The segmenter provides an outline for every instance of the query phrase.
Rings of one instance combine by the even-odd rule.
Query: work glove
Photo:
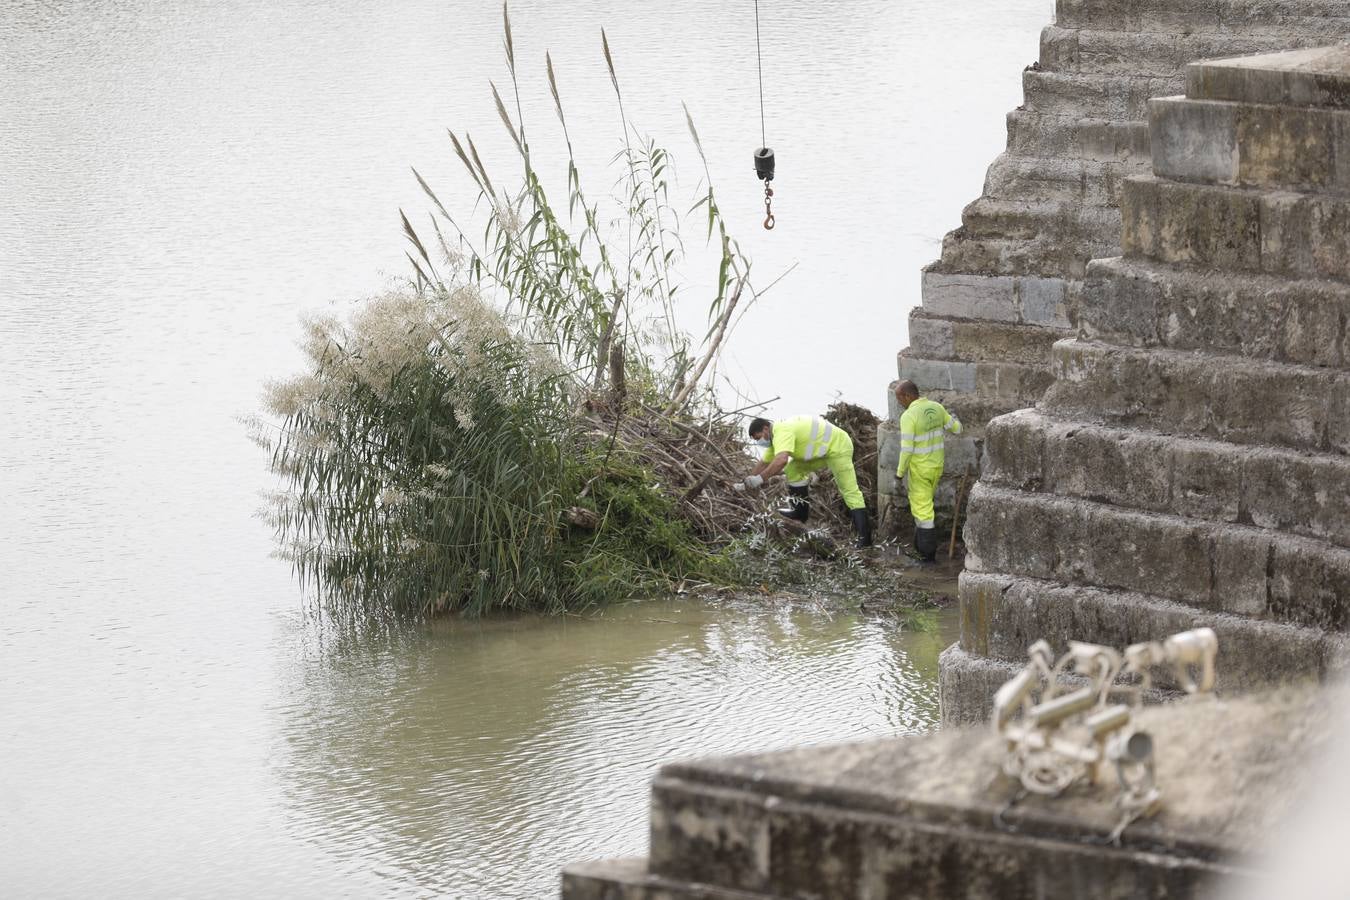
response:
[[[761,487],[764,483],[763,477],[759,475],[749,475],[742,480],[746,489],[756,489]]]

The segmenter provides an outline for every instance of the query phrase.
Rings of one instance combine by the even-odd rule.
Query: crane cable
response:
[[[765,122],[762,70],[762,55],[758,6],[758,0],[754,0],[757,67],[761,124],[761,147],[754,153],[756,176],[765,182],[765,211],[766,215],[762,226],[767,230],[772,230],[775,225],[775,218],[772,209],[772,200],[774,193],[771,185],[774,175],[775,162],[773,152],[767,145]]]

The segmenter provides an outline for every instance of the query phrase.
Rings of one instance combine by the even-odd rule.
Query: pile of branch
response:
[[[796,523],[762,515],[783,502],[787,487],[781,475],[754,492],[737,489],[758,459],[747,451],[744,416],[739,412],[716,412],[697,418],[673,415],[642,403],[588,403],[592,437],[613,452],[631,455],[656,473],[661,490],[674,497],[683,516],[703,539],[716,544],[745,531],[752,521],[771,523],[770,529],[786,541],[801,540],[806,530]],[[853,435],[859,484],[872,507],[875,495],[876,417],[864,408],[840,403],[832,406],[828,417]],[[820,470],[812,487],[812,530],[847,534],[852,526],[827,468]],[[812,538],[822,546],[829,546],[829,540]],[[813,545],[813,552],[823,552]]]

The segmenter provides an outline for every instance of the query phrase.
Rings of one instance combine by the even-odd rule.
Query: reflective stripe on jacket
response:
[[[772,447],[765,451],[762,458],[766,463],[781,453],[788,453],[790,458],[803,462],[823,458],[833,449],[838,449],[845,441],[852,442],[844,430],[825,419],[815,416],[796,416],[773,422]]]
[[[925,398],[919,398],[911,403],[900,418],[901,453],[897,470],[898,477],[903,477],[910,466],[920,467],[930,471],[941,471],[944,464],[944,441],[946,433],[959,434],[963,428],[958,419],[947,412],[941,404]]]

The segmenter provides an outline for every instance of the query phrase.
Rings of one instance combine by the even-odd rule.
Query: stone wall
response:
[[[1042,32],[1039,61],[1023,72],[1024,105],[1008,114],[1008,148],[989,168],[982,196],[964,209],[962,226],[945,236],[941,257],[922,273],[922,304],[909,315],[909,346],[899,352],[898,373],[953,410],[968,428],[965,436],[947,442],[947,471],[958,474],[978,466],[985,424],[996,415],[1035,405],[1053,379],[1052,344],[1071,333],[1077,321],[1076,299],[1090,259],[1119,255],[1121,189],[1127,177],[1148,172],[1150,148],[1145,108],[1149,98],[1182,92],[1186,62],[1324,44],[1350,37],[1350,5],[1342,0],[1057,0],[1055,23]],[[898,407],[890,397],[890,420],[879,427],[878,493],[885,508],[902,492],[894,476],[898,455]],[[941,502],[949,503],[956,479],[943,479]]]
[[[1119,646],[1206,624],[1220,634],[1220,690],[1243,691],[1288,680],[1320,680],[1345,665],[1350,614],[1350,46],[1192,64],[1186,71],[1186,96],[1150,101],[1151,174],[1126,180],[1121,196],[1123,257],[1090,262],[1077,292],[1077,337],[1056,342],[1049,355],[1053,381],[1038,407],[999,417],[988,424],[983,475],[972,495],[967,526],[967,570],[961,577],[962,640],[942,657],[944,722],[972,721],[986,716],[992,688],[1035,639],[1045,637],[1061,649],[1070,638]]]

